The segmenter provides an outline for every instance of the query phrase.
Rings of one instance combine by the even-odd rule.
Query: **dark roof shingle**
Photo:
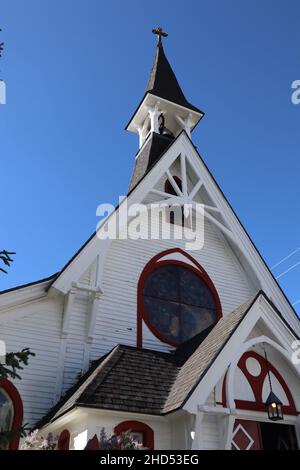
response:
[[[202,111],[187,101],[180,86],[168,60],[164,52],[162,43],[158,43],[157,49],[154,61],[146,89],[146,92],[180,105],[184,107],[202,114]]]
[[[252,297],[228,315],[222,317],[204,339],[199,335],[197,348],[194,338],[185,343],[184,347],[179,347],[174,354],[166,353],[122,345],[116,346],[108,355],[94,363],[90,370],[76,383],[58,403],[36,426],[40,427],[55,419],[75,407],[92,407],[103,409],[137,412],[148,414],[165,414],[182,407],[185,402],[198,384],[248,311],[256,300],[260,293]]]

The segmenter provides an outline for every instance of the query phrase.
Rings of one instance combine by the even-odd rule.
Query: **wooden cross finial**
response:
[[[162,39],[160,38],[164,37],[166,37],[169,35],[166,32],[165,33],[161,27],[157,27],[159,28],[152,29],[152,33],[157,35],[158,39],[158,45],[162,44]]]

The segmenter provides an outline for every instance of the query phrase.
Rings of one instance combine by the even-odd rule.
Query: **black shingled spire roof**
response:
[[[185,97],[168,60],[165,55],[162,43],[158,42],[156,54],[151,72],[146,90],[146,93],[150,93],[158,97],[162,98],[194,111],[202,114],[202,111],[197,108],[188,102]]]

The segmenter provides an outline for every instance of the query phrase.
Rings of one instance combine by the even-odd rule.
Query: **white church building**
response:
[[[155,236],[126,237],[127,229],[136,220],[134,215],[123,221],[122,202],[65,266],[54,276],[0,292],[0,339],[5,341],[7,352],[29,347],[35,354],[22,372],[22,380],[0,379],[0,419],[15,430],[23,421],[46,436],[49,432],[59,436],[59,449],[83,449],[104,427],[108,435],[128,430],[148,449],[212,449],[298,449],[300,441],[300,366],[297,354],[300,325],[298,317],[203,160],[192,141],[192,132],[205,113],[188,102],[165,55],[162,42],[163,31],[157,29],[158,40],[155,58],[145,93],[127,126],[127,130],[137,134],[139,143],[126,201],[128,208],[154,205],[178,206],[180,215],[169,212],[164,220],[172,235],[165,238],[159,226]],[[190,250],[188,240],[195,228],[202,232],[202,244]],[[121,236],[107,238],[108,223],[118,220]],[[139,216],[139,228],[146,223],[147,211]],[[185,237],[172,237],[185,226]],[[17,438],[11,445],[12,450],[20,446]],[[188,216],[183,208],[187,205],[192,208]]]

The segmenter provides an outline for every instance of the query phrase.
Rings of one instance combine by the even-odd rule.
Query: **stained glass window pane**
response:
[[[179,273],[177,267],[173,265],[165,265],[154,271],[151,274],[148,278],[145,284],[144,291],[144,295],[167,300],[179,301],[179,291],[178,287],[179,281]]]
[[[10,430],[12,426],[13,414],[13,405],[12,401],[5,391],[6,390],[4,390],[0,388],[0,431],[6,431]]]
[[[177,265],[168,264],[160,267],[151,273],[145,283],[143,294],[144,307],[149,321],[154,328],[165,341],[177,344],[184,342],[216,323],[217,319],[217,309],[214,296],[202,278],[190,269]]]
[[[182,269],[180,275],[180,283],[181,301],[184,303],[201,307],[215,308],[215,301],[213,296],[210,290],[203,280],[195,273],[191,270],[186,269]]]
[[[145,307],[148,314],[149,319],[155,328],[163,337],[172,342],[180,342],[180,304],[173,302],[158,300],[160,299],[145,298]]]
[[[181,314],[181,330],[182,328],[181,337],[182,342],[187,340],[191,338],[197,334],[205,330],[216,322],[216,310],[209,310],[204,308],[200,308],[192,306],[182,305]]]

